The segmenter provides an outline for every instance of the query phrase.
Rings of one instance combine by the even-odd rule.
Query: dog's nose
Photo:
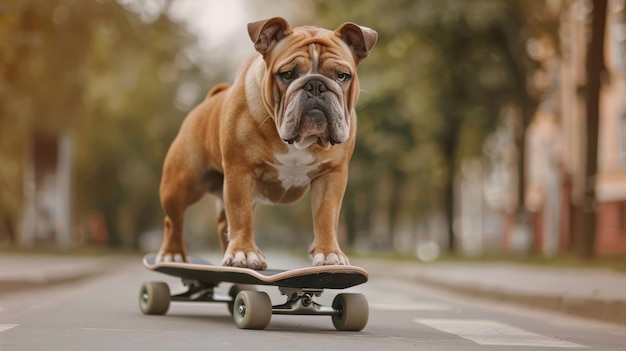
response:
[[[316,79],[312,79],[305,84],[304,89],[306,91],[313,96],[319,96],[323,93],[328,90],[327,88],[322,81]]]

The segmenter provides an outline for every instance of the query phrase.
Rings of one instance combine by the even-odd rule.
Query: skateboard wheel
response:
[[[234,301],[239,293],[239,292],[244,291],[257,291],[256,287],[252,285],[247,285],[235,284],[230,287],[228,294],[232,299],[233,300],[227,303],[228,310],[232,317],[233,313]]]
[[[255,291],[240,291],[237,295],[234,301],[232,314],[236,325],[241,329],[265,329],[269,324],[272,314],[272,306],[271,301],[267,293]]]
[[[332,321],[335,328],[340,331],[360,331],[366,326],[369,316],[369,308],[367,300],[363,294],[355,293],[343,293],[337,295],[332,302],[332,306],[338,313],[332,316]]]
[[[139,296],[139,305],[142,313],[148,315],[164,315],[168,310],[170,303],[170,293],[169,286],[163,282],[147,282],[142,285]]]

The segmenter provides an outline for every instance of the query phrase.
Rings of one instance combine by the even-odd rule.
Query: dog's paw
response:
[[[156,257],[156,262],[188,262],[186,253],[182,250],[166,249],[161,248],[158,253]]]
[[[261,253],[249,252],[245,253],[242,251],[237,251],[233,253],[225,253],[222,263],[224,266],[228,266],[249,268],[257,270],[263,270],[267,269],[267,264],[264,257]]]
[[[184,254],[178,253],[167,253],[163,254],[159,253],[156,257],[156,262],[185,262],[187,261],[183,255]]]
[[[339,252],[340,253],[330,253],[326,254],[322,253],[312,254],[312,266],[335,265],[350,265],[348,258],[343,253]]]

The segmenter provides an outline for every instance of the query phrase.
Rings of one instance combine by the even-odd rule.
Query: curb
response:
[[[589,318],[607,322],[622,324],[626,325],[626,301],[620,300],[586,298],[555,296],[532,294],[522,294],[508,291],[489,289],[480,287],[457,284],[452,284],[421,276],[423,277],[414,277],[414,281],[438,288],[444,289],[451,292],[463,294],[476,297],[483,298],[525,306],[560,312],[581,317]]]
[[[91,277],[96,276],[94,272],[87,272],[70,276],[66,276],[55,278],[48,278],[33,280],[6,280],[0,281],[0,295],[11,293],[27,289],[37,289],[50,287],[79,281]]]
[[[478,279],[475,284],[468,281],[457,281],[446,278],[446,272],[432,272],[428,273],[422,272],[413,265],[395,264],[374,259],[355,259],[355,264],[365,267],[372,275],[385,276],[462,295],[534,308],[556,312],[607,322],[626,325],[626,290],[622,296],[614,294],[610,297],[580,296],[569,296],[557,293],[535,292],[527,290],[521,291],[501,286],[491,281],[486,284]]]
[[[52,269],[35,269],[32,265],[26,270],[22,272],[17,271],[7,276],[0,277],[0,295],[9,294],[29,289],[40,289],[58,286],[69,283],[75,283],[84,280],[97,277],[117,269],[121,265],[125,264],[125,260],[119,260],[119,257],[112,256],[92,259],[82,259],[69,263],[70,269],[68,269],[68,262],[64,263],[61,267]],[[11,263],[19,267],[21,262],[18,259]]]

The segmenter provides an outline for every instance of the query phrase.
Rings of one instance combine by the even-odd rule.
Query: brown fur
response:
[[[312,256],[321,254],[321,264],[348,263],[338,244],[336,234],[341,204],[347,181],[348,164],[355,144],[356,116],[354,110],[359,90],[355,67],[362,58],[355,48],[341,39],[347,35],[345,31],[356,31],[369,50],[376,40],[375,32],[349,24],[333,32],[313,27],[291,29],[284,19],[276,18],[249,24],[250,35],[259,51],[243,64],[232,86],[222,83],[212,88],[204,101],[188,114],[166,156],[160,190],[161,201],[165,214],[163,243],[158,255],[162,259],[186,259],[187,253],[183,241],[183,219],[186,208],[198,200],[207,192],[217,196],[220,207],[217,216],[218,232],[222,249],[225,255],[223,264],[265,269],[266,263],[254,240],[253,215],[254,204],[260,198],[276,204],[291,204],[297,201],[310,189],[315,238],[310,252]],[[286,87],[278,85],[275,70],[281,61],[302,50],[305,56],[308,43],[316,43],[319,47],[321,74],[332,76],[337,65],[351,66],[354,79],[344,91],[345,114],[350,121],[349,137],[339,144],[332,146],[326,141],[306,147],[313,156],[317,168],[307,174],[310,185],[285,188],[279,177],[276,155],[287,154],[290,149],[278,133],[277,109],[276,98],[284,96]]]

